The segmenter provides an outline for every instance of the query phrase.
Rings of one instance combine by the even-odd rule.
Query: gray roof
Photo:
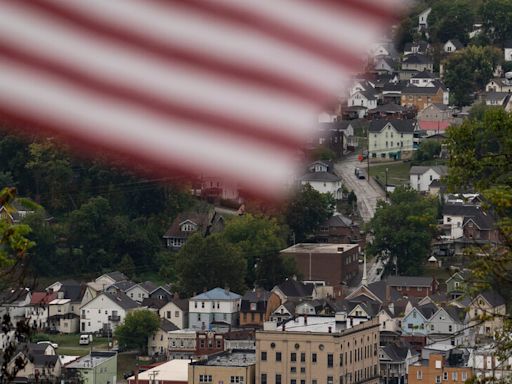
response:
[[[159,286],[150,281],[146,281],[144,282],[138,284],[138,285],[149,293],[150,293],[157,289],[158,287]]]
[[[277,286],[287,297],[308,297],[312,296],[314,286],[311,284],[306,284],[297,281],[293,279],[288,279],[282,283]]]
[[[121,272],[117,271],[113,271],[113,272],[106,273],[105,275],[111,278],[115,281],[117,282],[121,281],[128,280],[127,276]]]
[[[159,328],[166,332],[175,331],[179,329],[176,325],[166,319],[162,318],[160,320]]]
[[[333,173],[329,172],[311,172],[304,175],[299,179],[302,181],[317,181],[332,182],[336,182],[341,181],[341,178]]]
[[[409,173],[412,175],[421,175],[428,171],[428,170],[432,169],[438,174],[441,176],[447,175],[448,171],[448,167],[443,165],[439,165],[441,166],[412,166]]]
[[[399,346],[395,344],[389,344],[382,347],[384,353],[394,362],[404,362],[408,354],[409,350],[409,348],[404,346]]]
[[[422,79],[426,78],[431,79],[435,79],[435,77],[431,72],[427,71],[423,71],[419,72],[413,76],[412,75],[412,79]]]
[[[429,277],[411,276],[389,276],[386,281],[391,286],[396,287],[394,286],[409,287],[430,287],[434,278]]]
[[[383,302],[387,300],[386,295],[387,287],[387,283],[384,281],[380,280],[380,281],[375,282],[368,285],[367,288],[376,296]],[[400,295],[394,288],[390,287],[389,292],[391,297],[389,298],[391,302],[392,301],[398,300],[400,297]]]
[[[369,131],[375,133],[380,132],[387,124],[391,124],[399,133],[413,133],[416,125],[416,120],[389,119],[389,120],[380,119],[370,121]]]
[[[218,288],[218,287],[193,297],[189,300],[237,300],[241,298],[241,296],[237,294],[226,289]]]
[[[504,43],[504,48],[512,48],[512,39],[508,40],[507,39]]]
[[[457,216],[461,216],[464,218],[463,222],[463,226],[471,221],[475,223],[480,229],[486,229],[488,230],[494,227],[495,220],[493,216],[490,212],[487,212],[477,205],[467,204],[458,204],[444,204],[442,211],[443,215]]]
[[[116,288],[124,292],[136,285],[136,283],[132,281],[126,280],[127,281],[122,281],[114,283],[108,287],[106,288],[108,289],[112,288]]]
[[[464,46],[460,41],[459,39],[455,38],[447,41],[447,43],[450,42],[457,48],[455,49],[460,49],[464,48]]]
[[[403,63],[412,64],[432,64],[432,62],[433,62],[431,58],[425,55],[421,54],[410,54],[403,57]]]
[[[463,323],[465,318],[466,312],[464,308],[460,308],[453,306],[444,307],[445,310],[448,314],[455,322],[459,323]]]
[[[485,291],[480,293],[483,297],[491,306],[495,307],[503,305],[505,305],[505,301],[503,297],[498,293],[494,291],[488,290]]]
[[[185,299],[178,298],[174,298],[172,301],[175,305],[183,311],[186,312],[188,312],[189,306],[189,299],[185,298]]]
[[[136,308],[140,306],[140,305],[129,297],[124,293],[123,292],[119,292],[113,293],[103,292],[103,294],[109,298],[124,309],[126,310]]]
[[[251,302],[252,303],[256,303],[262,301],[268,301],[268,300],[270,296],[270,292],[264,289],[258,289],[257,291],[255,290],[251,290],[246,292],[242,298],[243,301]]]
[[[335,214],[321,224],[323,225],[321,226],[336,227],[350,227],[354,225],[354,222],[349,218],[348,218],[341,214]]]
[[[433,303],[430,303],[417,307],[420,312],[421,312],[425,319],[430,319],[434,313],[435,314],[438,310],[439,308],[434,304]]]

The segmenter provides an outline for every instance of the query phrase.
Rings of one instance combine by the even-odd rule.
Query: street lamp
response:
[[[385,171],[385,192],[386,202],[388,199],[388,168],[386,168]]]

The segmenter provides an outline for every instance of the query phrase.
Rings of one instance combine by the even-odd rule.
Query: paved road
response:
[[[366,163],[360,163],[357,159],[357,155],[353,155],[335,164],[335,171],[342,179],[347,189],[354,191],[358,200],[358,208],[361,216],[364,221],[367,222],[372,218],[375,212],[377,201],[385,198],[385,193],[373,180],[359,179],[355,176],[354,171],[356,167],[362,168],[366,170]]]

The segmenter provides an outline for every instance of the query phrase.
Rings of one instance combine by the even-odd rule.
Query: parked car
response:
[[[90,344],[93,340],[93,338],[92,334],[82,334],[80,335],[79,344],[82,345],[86,345]]]
[[[39,344],[50,344],[53,348],[57,349],[58,348],[58,344],[56,343],[54,343],[50,341],[46,340],[47,341],[40,341],[36,343]]]

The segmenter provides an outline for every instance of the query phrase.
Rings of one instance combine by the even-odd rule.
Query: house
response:
[[[412,86],[423,87],[432,86],[433,83],[436,78],[432,73],[433,72],[426,71],[422,71],[413,75],[409,80],[409,84],[414,85]]]
[[[270,314],[269,319],[271,321],[279,324],[288,320],[294,317],[296,313],[295,310],[297,302],[292,300],[288,300],[279,306]]]
[[[79,331],[79,323],[80,309],[85,291],[85,286],[78,282],[73,280],[67,280],[60,283],[56,298],[48,304],[49,310],[48,327],[52,330],[67,334],[74,333]]]
[[[389,158],[393,159],[402,158],[411,154],[414,148],[413,143],[414,132],[417,125],[414,120],[407,120],[391,119],[389,120],[371,120],[369,127],[369,150],[372,158]]]
[[[383,346],[379,346],[379,357],[381,382],[389,384],[404,384],[407,382],[408,366],[418,361],[420,355],[414,351],[408,346],[393,343]]]
[[[464,46],[459,40],[455,38],[456,39],[451,39],[446,42],[443,46],[443,49],[445,53],[452,53],[458,50],[460,50],[464,48]]]
[[[169,345],[169,359],[190,359],[192,357],[197,355],[197,330],[188,328],[186,329],[176,330],[168,333]],[[214,332],[208,332],[213,336]]]
[[[103,284],[104,288],[109,286],[115,283],[128,280],[127,276],[121,272],[117,271],[112,272],[106,273],[97,278],[96,278],[94,282],[98,284]]]
[[[364,296],[381,304],[384,304],[396,302],[402,297],[396,289],[387,284],[387,281],[380,280],[373,283],[366,285],[362,285],[354,290],[350,294],[346,296],[346,300],[350,300],[359,297]]]
[[[129,280],[125,280],[125,281],[116,282],[111,285],[107,287],[106,287],[104,291],[109,293],[124,292],[125,292],[138,284],[134,282]]]
[[[9,205],[0,205],[0,218],[6,219],[8,221],[12,224],[17,224],[21,222],[26,216],[35,212],[34,208],[30,207],[25,201],[29,199],[18,199],[13,200]]]
[[[440,165],[442,166],[412,166],[409,171],[410,177],[410,184],[411,188],[417,191],[422,192],[427,192],[432,181],[435,180],[439,180],[443,177],[447,175],[448,171],[448,167]]]
[[[185,360],[175,359],[158,365],[138,374],[137,376],[132,376],[127,379],[128,384],[156,384],[155,381],[159,384],[189,384],[189,379],[188,368],[191,361],[186,359]],[[204,379],[209,380],[206,376]]]
[[[24,361],[24,367],[18,370],[13,382],[40,382],[59,383],[61,375],[62,365],[59,358],[51,344],[42,344],[29,343],[18,345],[16,353],[6,367],[8,372],[15,372],[15,367],[18,361]]]
[[[418,72],[426,71],[433,72],[433,61],[430,57],[426,55],[416,54],[411,54],[403,57],[401,65],[400,78],[402,80],[407,80],[409,79]]]
[[[480,205],[469,204],[445,204],[442,209],[443,219],[443,223],[442,228],[447,239],[461,239],[472,245],[479,243],[496,244],[500,242],[500,235],[495,223],[494,217],[479,206]]]
[[[503,330],[503,321],[506,314],[506,305],[505,301],[501,295],[494,291],[486,290],[475,296],[468,306],[465,320],[468,338],[473,342],[477,342],[483,339],[487,339],[492,340],[496,332]]]
[[[361,90],[357,91],[349,96],[347,104],[349,107],[356,106],[365,107],[368,111],[377,107],[378,94],[372,89],[368,90]]]
[[[436,305],[432,303],[429,303],[424,305],[412,305],[409,311],[405,312],[404,316],[402,320],[402,334],[407,335],[427,335],[429,331],[428,326],[427,328],[428,321],[437,311],[438,309]]]
[[[355,129],[361,130],[366,123],[364,120],[334,120],[336,121],[324,122],[318,122],[318,144],[326,146],[335,152],[339,158],[349,150],[353,149],[358,146],[358,141],[355,135]]]
[[[440,340],[445,343],[449,343],[454,346],[463,344],[463,339],[464,321],[465,313],[464,309],[453,306],[440,306],[438,310],[427,321],[426,325],[429,337],[428,340],[434,343]]]
[[[447,294],[453,299],[457,299],[463,295],[466,287],[466,283],[471,274],[471,271],[464,269],[464,270],[456,272],[447,279],[445,283],[447,288],[446,289]]]
[[[165,284],[167,285],[160,286],[155,289],[151,292],[150,293],[149,297],[152,298],[156,298],[164,301],[167,302],[171,301],[174,296],[172,292],[172,288],[169,284]]]
[[[241,300],[240,315],[240,326],[251,326],[262,327],[265,320],[267,320],[265,317],[268,301],[270,296],[270,292],[260,288],[252,290],[245,293]]]
[[[189,384],[220,383],[245,384],[255,384],[255,377],[256,355],[255,350],[230,350],[206,357],[197,361],[190,363],[188,370]]]
[[[379,74],[393,74],[396,70],[396,66],[397,68],[396,62],[392,59],[388,57],[379,57],[374,59],[373,64],[369,69],[371,73],[372,72]]]
[[[488,93],[496,92],[501,93],[508,93],[512,92],[512,77],[508,78],[507,77],[503,78],[494,78],[489,81],[486,85],[485,90]]]
[[[504,42],[504,60],[507,61],[512,61],[512,40],[508,40]]]
[[[389,102],[389,103],[377,106],[378,107],[370,111],[369,111],[368,115],[373,119],[390,118],[404,118],[407,114],[407,108],[401,106],[393,102]]]
[[[381,332],[386,332],[401,333],[401,325],[402,317],[398,314],[392,313],[389,307],[385,305],[382,305],[380,310],[377,315],[379,319],[380,328],[379,328]],[[392,308],[395,306],[389,306]]]
[[[12,324],[15,324],[19,321],[24,321],[26,317],[26,310],[28,305],[30,305],[32,294],[28,288],[23,288],[22,287],[15,289],[8,289],[0,293],[0,319],[3,319],[5,315],[9,314]]]
[[[149,297],[151,292],[152,292],[158,288],[158,286],[150,281],[147,281],[142,283],[136,284],[132,286],[125,291],[126,295],[136,302],[141,303],[144,299]]]
[[[448,105],[449,101],[449,91],[441,81],[437,80],[433,80],[425,86],[418,86],[410,84],[402,89],[401,96],[401,105],[404,106],[415,107],[418,111],[422,110],[431,104],[435,103]]]
[[[308,173],[301,176],[299,180],[301,185],[309,184],[312,188],[321,193],[328,193],[338,200],[342,198],[342,183],[341,179],[334,171],[332,165],[323,161],[316,161],[308,167]]]
[[[419,41],[415,42],[410,42],[405,44],[404,47],[404,55],[417,54],[421,54],[425,55],[426,54],[429,47],[429,44],[425,41]]]
[[[239,316],[241,296],[227,289],[215,288],[214,289],[195,296],[189,299],[189,326],[194,329],[209,330],[213,322],[222,322],[234,326],[239,325]]]
[[[364,382],[370,384],[379,384],[379,361],[378,354],[379,336],[377,319],[371,320],[352,325],[342,318],[341,313],[337,324],[335,317],[302,316],[291,320],[279,326],[256,332],[256,383],[260,384],[280,382],[284,384],[291,383],[298,378],[308,377],[308,383],[339,383],[339,377],[343,377],[346,383]]]
[[[128,313],[141,308],[139,304],[122,292],[112,293],[103,292],[91,301],[80,308],[81,312],[80,321],[80,332],[84,333],[105,332],[113,331],[117,326],[123,322]]]
[[[188,322],[189,300],[176,297],[171,301],[170,301],[162,307],[160,308],[159,313],[160,318],[164,318],[174,324],[179,329],[183,329],[188,328]]]
[[[453,116],[453,111],[447,104],[439,103],[431,103],[417,113],[417,118],[420,130],[426,131],[428,136],[439,134],[444,134],[447,129],[450,125],[455,124],[457,120]]]
[[[298,270],[304,277],[307,281],[324,281],[326,285],[334,287],[335,291],[341,290],[343,285],[351,280],[358,274],[359,266],[360,248],[358,244],[299,243],[280,251],[280,254],[294,259]]]
[[[478,379],[478,382],[483,382],[493,380],[492,378],[497,381],[503,381],[512,375],[512,357],[508,357],[507,359],[500,359],[499,354],[495,345],[491,343],[486,345],[476,347],[471,349],[467,364],[469,368],[472,368],[475,375]]]
[[[384,41],[376,43],[370,48],[369,52],[370,56],[374,57],[375,58],[385,57],[394,58],[398,57],[398,53],[394,47],[393,41],[389,40],[388,41]]]
[[[409,366],[408,384],[438,383],[455,384],[460,384],[465,382],[473,376],[471,368],[467,367],[465,364],[465,359],[455,358],[448,358],[442,354],[433,353],[428,356],[428,359],[423,359]]]
[[[190,236],[198,232],[205,236],[211,233],[221,231],[223,227],[224,220],[222,216],[217,213],[214,209],[205,208],[200,211],[190,211],[179,214],[163,237],[167,247],[173,250],[179,250]]]
[[[51,293],[45,291],[41,292],[35,291],[37,292],[32,292],[30,304],[26,306],[26,316],[28,323],[32,329],[40,331],[44,330],[48,328],[49,306],[48,304],[52,301],[57,298],[57,293]]]
[[[168,333],[174,331],[178,330],[178,327],[169,321],[161,317],[159,326],[156,332],[152,335],[148,337],[148,354],[151,356],[163,356],[167,357],[169,349],[169,344]]]
[[[421,298],[431,295],[437,292],[439,284],[435,278],[428,277],[410,276],[388,276],[386,281],[387,285],[391,287],[396,289],[399,293],[410,298],[412,297]]]
[[[116,383],[117,375],[117,352],[113,351],[92,351],[87,355],[83,356],[65,366],[65,372],[66,382],[79,382],[85,384],[109,384]]]
[[[329,243],[358,244],[362,246],[364,245],[364,236],[362,236],[359,225],[349,218],[341,214],[337,213],[319,225],[319,229],[315,235],[316,241],[320,243]]]
[[[488,106],[502,107],[506,109],[507,109],[507,107],[510,102],[512,93],[508,92],[489,92],[482,96],[485,100],[485,104]]]
[[[418,15],[418,30],[420,31],[429,29],[428,28],[428,17],[431,12],[431,8],[427,8]]]

